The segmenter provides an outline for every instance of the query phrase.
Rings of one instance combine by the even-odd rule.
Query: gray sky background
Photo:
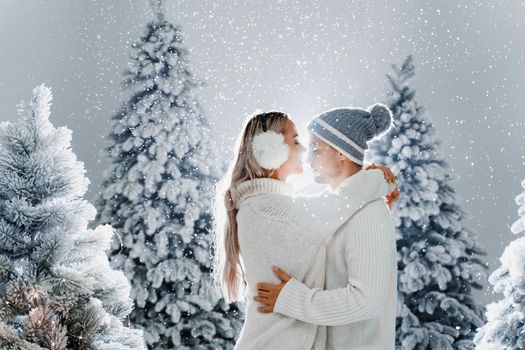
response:
[[[234,138],[247,114],[257,109],[279,109],[290,113],[301,128],[315,114],[333,107],[349,105],[365,107],[383,99],[387,84],[384,74],[390,70],[391,63],[400,63],[409,53],[415,56],[416,76],[411,85],[417,90],[417,99],[431,114],[443,143],[442,148],[457,179],[454,185],[471,217],[465,224],[477,232],[487,250],[491,273],[499,264],[498,258],[507,244],[515,238],[508,228],[518,217],[514,197],[521,192],[520,181],[525,178],[525,118],[520,105],[525,93],[525,1],[342,1],[283,1],[269,0],[247,1],[181,1],[167,0],[167,18],[183,26],[194,74],[208,83],[197,92],[212,126],[215,138],[224,158],[229,157]],[[59,0],[0,0],[0,121],[16,120],[16,103],[30,98],[32,89],[42,82],[53,88],[54,97],[50,120],[56,125],[66,125],[73,130],[73,149],[85,164],[91,183],[86,199],[94,200],[102,180],[101,174],[107,163],[101,151],[108,133],[110,117],[125,99],[120,83],[127,64],[130,43],[139,38],[152,15],[146,0],[69,1]],[[496,299],[489,289],[478,296],[484,303]]]

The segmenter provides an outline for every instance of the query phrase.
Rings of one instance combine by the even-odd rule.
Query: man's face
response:
[[[328,184],[341,175],[342,169],[340,158],[340,152],[335,149],[325,142],[314,135],[310,133],[310,138],[308,150],[308,157],[307,159],[312,169],[314,176],[314,181],[321,184]]]

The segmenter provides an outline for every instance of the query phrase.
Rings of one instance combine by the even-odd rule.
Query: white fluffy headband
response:
[[[284,140],[284,135],[268,129],[266,122],[267,115],[263,113],[261,116],[261,120],[263,132],[258,134],[253,137],[252,145],[252,149],[255,159],[261,168],[270,170],[279,168],[288,158],[290,152],[288,146]]]
[[[284,139],[284,136],[280,133],[269,130],[270,131],[265,131],[254,136],[252,144],[252,148],[256,161],[262,168],[270,170],[279,168],[283,164],[285,163],[289,155],[289,148]]]

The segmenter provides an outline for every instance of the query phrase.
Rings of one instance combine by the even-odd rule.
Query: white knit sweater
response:
[[[326,350],[393,350],[395,346],[395,327],[397,296],[397,265],[394,223],[383,201],[373,201],[351,218],[333,235],[328,243],[325,288],[313,288],[292,278],[281,291],[274,307],[274,312],[309,323],[327,326]]]
[[[235,348],[236,350],[279,349],[287,350],[324,349],[326,342],[326,328],[275,313],[264,314],[257,311],[258,303],[253,300],[258,282],[280,283],[272,270],[272,265],[278,266],[308,287],[325,288],[326,243],[341,225],[368,203],[380,199],[396,187],[387,183],[381,170],[373,170],[362,170],[344,181],[336,193],[326,192],[320,196],[292,197],[292,187],[288,184],[273,179],[256,179],[241,183],[234,192],[234,198],[238,209],[237,220],[241,259],[245,273],[246,286],[245,295],[247,301],[245,322]]]

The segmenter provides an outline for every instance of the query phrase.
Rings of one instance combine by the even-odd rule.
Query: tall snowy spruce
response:
[[[440,150],[440,141],[436,138],[435,128],[425,110],[414,99],[415,91],[406,84],[415,73],[410,55],[401,66],[393,66],[394,73],[387,76],[391,86],[388,104],[394,115],[394,130],[370,145],[369,161],[386,165],[396,173],[401,191],[400,199],[391,207],[396,227],[398,258],[398,305],[396,331],[396,350],[451,349],[473,349],[472,339],[477,328],[484,323],[483,307],[472,296],[472,289],[481,289],[487,267],[481,256],[486,254],[477,241],[477,235],[463,226],[461,221],[467,216],[459,205],[460,201],[450,183],[453,178]]]
[[[97,222],[110,224],[118,230],[122,241],[114,241],[112,256],[115,265],[123,270],[132,284],[132,295],[137,307],[131,314],[132,325],[144,330],[146,341],[151,349],[232,349],[242,326],[243,313],[236,304],[229,305],[221,299],[212,277],[211,197],[216,180],[222,175],[222,169],[211,147],[209,126],[192,91],[199,83],[191,74],[188,63],[188,51],[183,42],[180,28],[167,21],[160,6],[156,18],[147,25],[145,35],[132,45],[132,60],[125,74],[124,85],[132,91],[131,97],[113,119],[112,143],[107,149],[113,166],[106,172],[102,191],[97,204],[99,211]]]
[[[51,90],[42,85],[35,89],[30,103],[20,105],[20,120],[15,123],[1,123],[0,128],[0,348],[8,350],[62,350],[69,349],[119,350],[146,349],[141,332],[125,327],[126,319],[132,308],[129,283],[123,273],[112,269],[105,253],[110,247],[113,231],[109,224],[88,230],[88,224],[95,216],[95,207],[82,198],[89,184],[82,161],[78,161],[70,146],[72,132],[65,127],[56,128],[49,122]]]
[[[522,236],[509,244],[505,249],[500,259],[502,265],[490,275],[489,281],[493,286],[495,292],[504,294],[502,299],[487,306],[486,314],[488,321],[478,332],[474,340],[477,350],[512,350],[525,349],[525,237]],[[512,234],[525,234],[525,179],[520,183],[524,190],[514,201],[520,206],[518,212],[520,218],[510,227]]]

